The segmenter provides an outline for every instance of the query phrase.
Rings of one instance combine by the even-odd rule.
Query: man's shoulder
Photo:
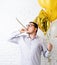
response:
[[[38,35],[37,36],[38,38],[43,40],[44,38]]]
[[[44,40],[44,38],[38,35],[37,36],[38,40],[41,42],[45,41]]]

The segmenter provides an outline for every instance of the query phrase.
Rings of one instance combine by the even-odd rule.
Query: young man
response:
[[[44,57],[48,57],[50,52],[51,52],[52,48],[52,44],[49,43],[46,49],[45,45],[44,47],[44,43],[43,39],[38,36],[37,37],[38,25],[36,23],[32,22],[31,22],[27,25],[27,29],[21,29],[19,34],[12,37],[12,39],[11,37],[9,41],[13,42],[14,43],[18,43],[20,45],[20,49],[21,53],[20,51],[21,57],[20,61],[21,59],[21,64],[19,65],[41,65],[41,53],[43,52]],[[26,34],[22,34],[25,32],[26,32]]]

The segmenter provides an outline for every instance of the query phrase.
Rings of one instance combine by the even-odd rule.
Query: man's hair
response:
[[[37,28],[38,31],[38,24],[34,22],[30,22],[28,23],[33,23],[35,28]],[[36,32],[37,32],[37,31],[36,30]]]

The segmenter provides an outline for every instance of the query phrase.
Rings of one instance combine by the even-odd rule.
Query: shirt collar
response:
[[[33,39],[37,38],[38,37],[37,33],[36,35]],[[27,34],[27,38],[30,38],[29,34]]]

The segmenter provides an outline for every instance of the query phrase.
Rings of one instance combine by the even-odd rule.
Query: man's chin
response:
[[[25,33],[30,34],[28,31]]]

